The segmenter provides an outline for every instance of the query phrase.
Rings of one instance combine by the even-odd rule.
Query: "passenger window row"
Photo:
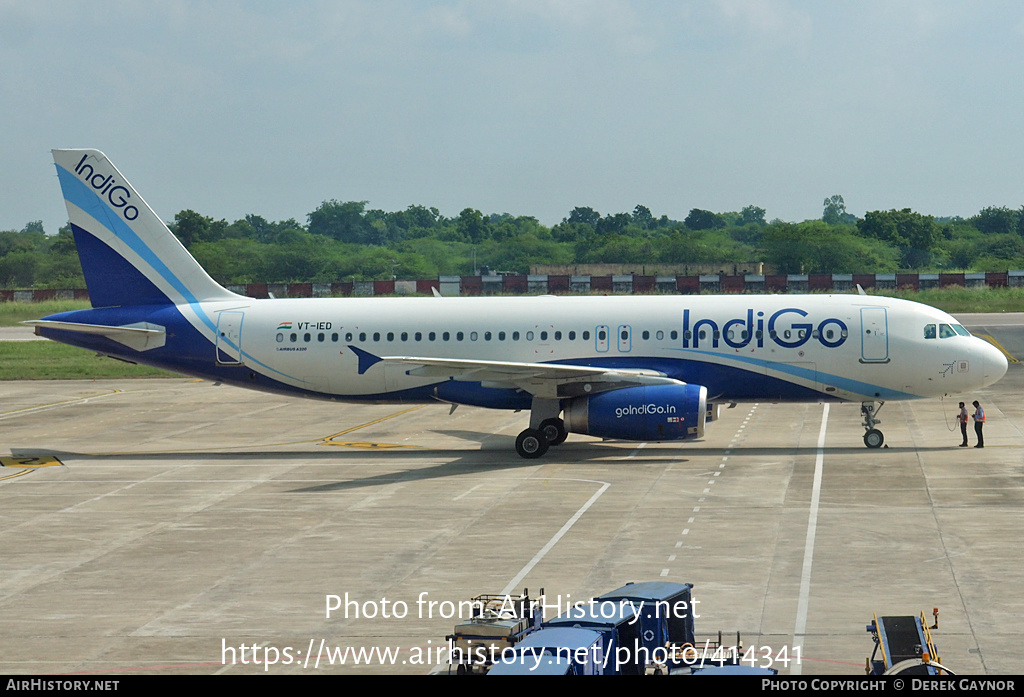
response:
[[[536,341],[591,341],[591,334],[589,330],[580,331],[545,330],[535,331],[531,330],[524,332],[489,331],[425,332],[348,332],[342,333],[278,332],[276,336],[277,343],[338,343],[342,341],[346,343],[359,342],[400,342],[473,341]],[[675,330],[668,332],[658,330],[652,333],[656,340],[663,341],[667,335],[671,341],[678,340],[679,332]],[[607,338],[605,330],[597,330],[597,339],[604,342]],[[641,336],[645,340],[650,340],[652,332],[644,329]],[[628,333],[623,331],[623,339],[628,338]]]

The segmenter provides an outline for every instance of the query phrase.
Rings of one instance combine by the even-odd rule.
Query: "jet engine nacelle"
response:
[[[572,399],[564,408],[564,425],[571,432],[605,438],[639,441],[662,441],[700,438],[704,436],[707,406],[707,390],[705,386],[685,384],[681,385],[662,385],[627,388]]]

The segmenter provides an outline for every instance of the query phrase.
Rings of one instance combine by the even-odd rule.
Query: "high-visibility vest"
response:
[[[979,406],[976,411],[974,415],[976,422],[985,423],[986,419],[984,410]]]

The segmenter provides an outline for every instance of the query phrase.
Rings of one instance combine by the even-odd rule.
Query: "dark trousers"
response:
[[[962,435],[963,440],[962,445],[968,445],[968,438],[967,423],[962,421],[960,424],[960,428]]]
[[[974,425],[975,430],[979,446],[984,446],[983,428],[984,422],[976,421]]]

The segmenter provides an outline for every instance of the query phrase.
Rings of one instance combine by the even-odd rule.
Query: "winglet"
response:
[[[358,374],[362,375],[371,367],[382,360],[381,358],[355,346],[349,345],[348,348],[357,356],[358,362]]]

